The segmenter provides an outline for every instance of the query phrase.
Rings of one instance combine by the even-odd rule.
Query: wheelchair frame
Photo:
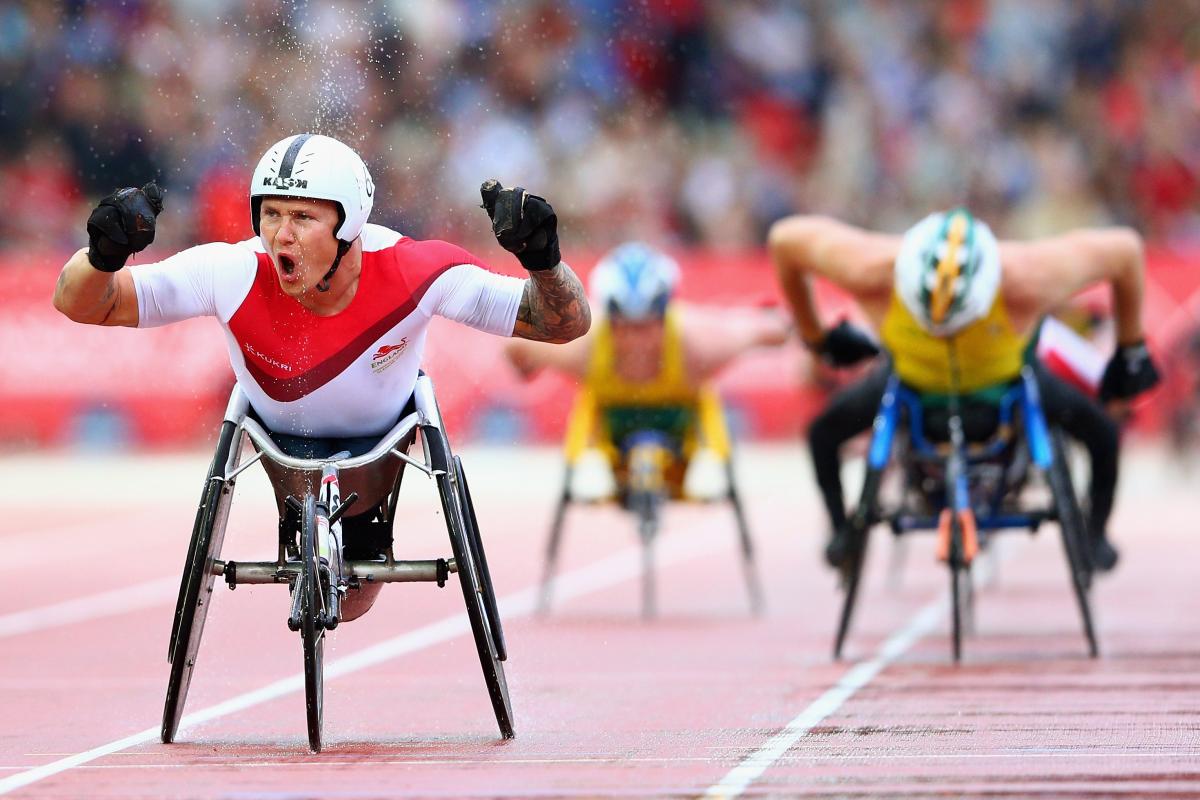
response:
[[[505,739],[514,737],[511,706],[503,666],[507,652],[495,596],[461,459],[450,450],[430,378],[421,372],[413,389],[413,412],[406,414],[368,453],[352,458],[345,452],[323,459],[298,459],[281,452],[263,426],[249,416],[250,404],[238,385],[231,394],[197,512],[180,587],[168,650],[170,670],[161,733],[163,743],[173,742],[181,719],[216,578],[221,575],[231,589],[241,584],[287,584],[293,593],[288,628],[300,631],[303,645],[309,746],[315,753],[321,749],[323,714],[323,640],[326,631],[337,628],[340,599],[348,589],[367,583],[427,581],[443,586],[451,573],[458,575],[484,677],[501,735]],[[341,518],[358,496],[340,497],[339,472],[372,465],[389,458],[396,458],[435,479],[453,553],[450,559],[397,561],[390,546],[383,560],[346,561],[341,558]],[[300,518],[299,542],[286,541],[281,527],[278,559],[267,562],[238,562],[219,558],[237,476],[264,457],[287,469],[321,476],[318,490],[300,499],[289,495],[286,502]],[[400,446],[419,429],[425,460],[414,459]],[[393,522],[403,469],[399,470],[388,498],[388,522]],[[243,463],[239,455],[247,437],[258,453]]]
[[[856,601],[871,526],[887,521],[896,535],[919,530],[938,530],[942,538],[939,555],[949,564],[953,655],[956,662],[961,659],[963,634],[972,628],[973,592],[970,569],[981,534],[1010,528],[1036,531],[1044,520],[1057,520],[1090,657],[1097,657],[1098,650],[1089,598],[1092,570],[1086,546],[1086,529],[1065,458],[1062,432],[1048,425],[1042,408],[1036,378],[1028,365],[1000,402],[999,435],[990,444],[970,450],[965,440],[960,409],[956,401],[950,403],[948,445],[941,450],[924,437],[921,400],[916,392],[904,386],[895,374],[889,376],[874,424],[867,456],[867,470],[858,504],[849,519],[851,546],[843,571],[845,594],[834,644],[834,659],[840,658]],[[907,428],[912,463],[942,463],[944,470],[943,497],[935,515],[912,513],[905,508],[882,509],[878,494],[900,427]],[[1007,473],[982,504],[971,492],[979,464],[994,462],[1008,447],[1025,448],[1029,463],[1044,475],[1051,493],[1051,508],[1002,510],[1003,500],[1020,495],[1025,475],[1015,482]],[[1020,410],[1022,436],[1015,445],[1003,434],[1013,428],[1015,408]]]
[[[662,445],[650,445],[639,453],[639,446],[633,447],[627,457],[630,467],[627,507],[637,517],[637,528],[642,551],[642,616],[650,619],[657,614],[655,570],[655,544],[659,530],[662,504],[668,501],[659,453],[649,452],[650,448],[662,449]],[[742,568],[753,615],[761,615],[764,603],[761,585],[757,572],[753,540],[735,480],[732,448],[717,395],[702,393],[702,403],[715,403],[719,413],[727,451],[724,461],[728,491],[723,499],[730,503],[733,511],[741,554]],[[545,559],[538,606],[539,613],[549,613],[554,581],[568,506],[572,504],[570,489],[575,465],[568,454],[562,483],[545,548]],[[571,448],[572,425],[568,425],[568,452]],[[573,417],[580,413],[577,405]]]

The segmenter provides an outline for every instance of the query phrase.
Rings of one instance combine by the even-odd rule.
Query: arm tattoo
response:
[[[106,324],[119,305],[119,287],[115,278],[111,279],[104,292],[99,304],[103,306],[107,304],[108,307],[100,324]]]
[[[574,339],[586,332],[590,325],[591,317],[590,310],[582,284],[570,268],[561,263],[553,269],[532,272],[525,286],[518,313],[513,335],[532,340],[562,343]]]

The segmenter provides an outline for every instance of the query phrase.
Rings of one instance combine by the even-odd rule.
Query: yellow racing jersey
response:
[[[685,360],[682,330],[677,312],[668,308],[664,320],[662,355],[658,373],[651,380],[634,382],[623,379],[616,368],[616,350],[610,322],[607,318],[600,319],[584,383],[592,392],[600,407],[621,406],[672,406],[691,405],[696,402],[699,390],[688,378]]]
[[[610,323],[607,319],[599,319],[586,375],[572,413],[565,444],[568,461],[574,461],[586,446],[601,446],[615,458],[616,449],[626,434],[641,429],[657,430],[680,442],[686,458],[699,442],[725,456],[730,452],[729,436],[720,399],[713,387],[693,384],[687,373],[683,335],[678,313],[669,307],[664,318],[663,347],[658,373],[647,381],[628,381],[616,369],[616,350]]]
[[[947,395],[951,393],[970,394],[1008,383],[1019,376],[1030,337],[1014,330],[999,292],[988,313],[951,337],[942,338],[929,333],[914,317],[897,294],[894,292],[881,329],[882,342],[892,357],[894,371],[903,382],[922,393]],[[956,387],[952,371],[955,367],[958,374]]]

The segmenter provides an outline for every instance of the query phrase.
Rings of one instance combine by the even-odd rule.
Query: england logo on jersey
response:
[[[408,342],[407,337],[403,337],[398,344],[381,346],[374,354],[371,359],[371,367],[372,371],[378,373],[390,366],[404,351],[407,347]]]

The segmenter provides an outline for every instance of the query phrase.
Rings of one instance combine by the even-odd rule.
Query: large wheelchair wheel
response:
[[[549,613],[554,578],[556,571],[567,508],[571,500],[570,489],[573,472],[572,467],[568,465],[565,470],[562,488],[557,502],[545,548],[545,557],[537,610],[539,614]]]
[[[168,649],[168,660],[171,666],[160,735],[162,741],[167,744],[174,740],[183,712],[211,599],[215,576],[211,568],[214,559],[219,557],[235,481],[225,481],[226,469],[239,432],[238,426],[229,420],[222,424],[215,454],[204,484],[181,580]]]
[[[1089,594],[1092,572],[1087,546],[1087,531],[1070,475],[1061,433],[1056,430],[1053,434],[1053,459],[1047,475],[1053,502],[1055,515],[1058,521],[1074,594],[1077,602],[1090,656],[1094,658],[1098,656],[1098,645],[1094,629]]]
[[[497,657],[501,661],[505,661],[507,657],[506,645],[494,590],[479,529],[477,518],[464,470],[459,457],[455,455],[453,460],[461,494],[460,498],[465,510],[468,537],[478,569],[483,593],[483,599],[487,613]]]
[[[437,474],[436,480],[461,587],[478,655],[499,729],[504,739],[514,738],[511,705],[502,660],[493,636],[479,564],[473,553],[463,505],[458,489],[458,479],[448,443],[442,431],[431,425],[422,429],[427,442],[431,465]]]
[[[749,527],[738,490],[736,486],[732,458],[726,461],[726,476],[729,488],[728,497],[732,507],[738,534],[742,557],[743,572],[749,596],[752,613],[756,616],[761,616],[764,605],[762,589],[756,566],[754,548]]]
[[[855,605],[867,549],[868,535],[877,515],[877,500],[884,470],[868,467],[858,505],[848,522],[850,529],[850,551],[842,568],[842,576],[845,588],[845,595],[836,635],[833,654],[835,659],[840,659],[843,646]]]
[[[324,629],[321,623],[322,599],[321,566],[316,538],[320,527],[317,521],[316,497],[308,493],[305,502],[300,533],[300,549],[302,568],[296,579],[294,591],[301,593],[300,604],[300,626],[304,663],[306,713],[309,745],[312,752],[320,752],[322,744],[323,704],[323,655]]]

